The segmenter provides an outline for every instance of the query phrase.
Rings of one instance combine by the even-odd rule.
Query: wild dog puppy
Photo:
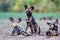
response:
[[[29,19],[26,19],[27,26],[25,30],[27,31],[27,30],[29,26],[31,30],[31,34],[33,34],[33,29],[31,21],[31,18],[27,18]]]
[[[58,25],[56,25],[57,23],[56,22],[59,22],[57,20],[54,22],[56,23],[46,23],[49,25],[49,29],[46,33],[47,36],[58,36]]]
[[[26,24],[27,22],[27,26],[26,31],[28,27],[29,26],[31,30],[32,35],[35,31],[36,34],[38,29],[36,28],[39,28],[39,32],[37,33],[40,33],[40,28],[35,21],[34,17],[32,16],[32,12],[34,9],[34,7],[32,6],[29,8],[26,4],[25,7],[24,5],[27,17],[28,18]]]
[[[11,36],[21,35],[21,34],[25,36],[29,36],[30,35],[26,33],[28,32],[26,32],[22,29],[20,29],[22,28],[17,25],[21,22],[21,18],[18,18],[18,21],[13,19],[14,18],[10,17],[10,20],[13,24],[14,28],[11,34]]]

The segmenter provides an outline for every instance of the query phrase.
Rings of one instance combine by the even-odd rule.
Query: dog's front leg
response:
[[[31,26],[30,24],[31,34],[33,34],[33,29],[32,24]]]

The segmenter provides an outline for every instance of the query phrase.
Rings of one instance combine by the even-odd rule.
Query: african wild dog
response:
[[[54,22],[56,23],[46,23],[49,25],[49,29],[46,33],[47,36],[58,36],[58,19]]]
[[[14,18],[10,17],[10,20],[13,24],[14,28],[11,34],[11,36],[22,35],[26,36],[30,36],[30,35],[26,33],[28,32],[26,32],[22,29],[20,29],[22,28],[17,25],[21,22],[21,18],[18,18],[18,22],[17,20],[14,20]]]
[[[32,16],[32,12],[34,9],[34,7],[33,6],[29,7],[27,5],[24,6],[25,8],[26,13],[27,17],[27,21],[26,19],[27,26],[26,31],[28,27],[29,26],[31,30],[32,35],[34,32],[40,34],[40,28],[35,21],[34,17]],[[38,33],[37,31],[38,29]],[[34,30],[34,31],[33,32],[33,30]]]

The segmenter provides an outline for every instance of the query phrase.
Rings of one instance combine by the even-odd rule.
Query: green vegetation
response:
[[[0,0],[0,11],[9,11],[22,12],[24,11],[24,5],[26,4],[30,6],[34,6],[35,8],[34,12],[60,12],[60,0]]]

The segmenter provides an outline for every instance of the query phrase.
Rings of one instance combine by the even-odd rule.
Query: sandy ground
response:
[[[22,36],[23,35],[17,36],[10,36],[11,33],[14,27],[12,26],[12,22],[11,22],[7,19],[0,19],[0,40],[60,40],[60,36],[47,38],[47,36],[43,36],[39,35],[41,36],[37,35],[34,35],[26,37]],[[45,23],[50,22],[55,22],[55,20],[39,20],[41,21],[37,20],[36,21],[40,27],[41,29],[41,31],[44,35],[45,33],[48,29],[50,27]],[[18,26],[19,26],[24,29],[25,29],[26,25],[25,19],[24,21],[23,19],[21,23],[20,22]],[[58,27],[59,29],[58,30],[60,34],[60,26],[59,28],[60,24],[60,20],[59,19],[59,23]],[[28,29],[28,31],[29,31],[29,30]]]

